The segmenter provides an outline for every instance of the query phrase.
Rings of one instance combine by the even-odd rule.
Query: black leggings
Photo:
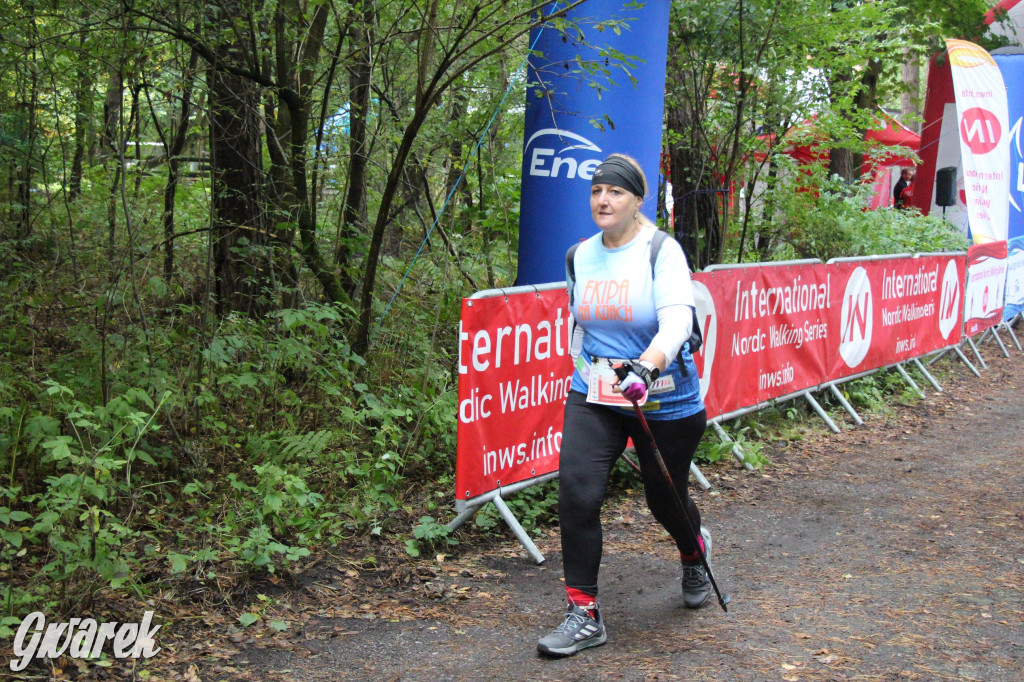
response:
[[[624,414],[611,408],[588,403],[582,393],[571,391],[566,401],[559,469],[559,512],[565,584],[593,596],[597,595],[598,572],[602,554],[602,531],[600,515],[611,468],[626,446],[628,436],[632,438],[637,451],[648,506],[656,519],[670,533],[681,553],[691,555],[697,551],[694,538],[700,527],[700,513],[688,493],[689,469],[691,460],[706,427],[706,411],[676,420],[648,420],[649,426],[693,525],[694,533],[686,531],[684,516],[679,513],[667,484],[654,458],[648,439],[635,415]]]

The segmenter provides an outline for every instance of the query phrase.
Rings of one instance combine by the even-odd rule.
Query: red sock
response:
[[[705,553],[706,551],[705,544],[703,538],[703,536],[698,534],[698,543],[700,547],[700,553],[696,552],[689,555],[685,555],[680,550],[680,556],[682,561],[690,563],[697,561],[699,561],[701,553]]]
[[[596,619],[596,600],[594,595],[590,595],[572,587],[566,586],[566,591],[567,599],[569,603],[588,612],[590,616]]]

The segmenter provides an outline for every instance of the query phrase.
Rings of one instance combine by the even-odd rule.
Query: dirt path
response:
[[[236,638],[237,654],[197,659],[196,678],[282,680],[680,679],[685,680],[1024,680],[1024,450],[1022,443],[1024,358],[1000,359],[987,347],[990,366],[980,381],[961,368],[944,384],[945,392],[854,429],[848,422],[840,435],[820,434],[777,451],[765,473],[746,473],[727,462],[705,469],[716,494],[695,493],[715,540],[713,566],[718,583],[733,596],[727,615],[716,605],[695,612],[683,609],[673,550],[635,496],[607,512],[601,599],[609,633],[608,644],[556,662],[536,656],[535,641],[558,622],[562,599],[560,552],[555,531],[537,544],[548,560],[543,567],[533,565],[513,539],[485,550],[461,546],[453,559],[413,566],[397,586],[374,595],[359,592],[363,574],[342,566],[322,567],[308,575],[302,592],[279,598],[293,624],[283,635],[251,630]]]

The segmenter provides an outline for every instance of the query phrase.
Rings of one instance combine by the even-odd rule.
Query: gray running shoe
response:
[[[586,648],[602,645],[607,641],[606,630],[598,608],[597,613],[597,618],[592,618],[587,611],[570,604],[567,609],[563,622],[548,635],[538,640],[538,652],[553,657],[564,657],[573,655]]]
[[[703,565],[698,558],[697,562],[683,563],[682,588],[685,606],[692,609],[700,608],[706,604],[711,597],[712,585]],[[709,566],[712,547],[712,540],[709,532],[702,525],[700,532],[704,542],[704,554]]]

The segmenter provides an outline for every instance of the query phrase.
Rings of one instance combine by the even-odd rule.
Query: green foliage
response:
[[[844,396],[857,411],[864,410],[886,416],[892,412],[894,404],[912,404],[921,398],[894,369],[875,373],[852,382],[843,384],[841,389]]]
[[[830,148],[855,149],[863,145],[864,132],[878,114],[864,78],[881,62],[897,62],[908,41],[904,10],[893,3],[831,2],[816,0],[752,0],[748,2],[677,0],[672,3],[672,24],[669,42],[669,77],[666,85],[667,139],[672,162],[675,232],[682,237],[692,264],[701,269],[710,263],[731,262],[726,251],[731,248],[740,257],[748,252],[756,232],[760,260],[765,254],[765,226],[751,225],[752,212],[776,213],[770,199],[760,200],[758,186],[775,178],[771,159],[794,142],[790,134],[812,121],[826,157]],[[719,190],[744,186],[744,201],[721,200]],[[745,204],[743,215],[729,215],[740,204]],[[738,218],[741,224],[737,234],[728,234]],[[726,243],[739,237],[739,245]]]
[[[277,619],[269,618],[268,615],[275,603],[274,599],[264,594],[257,594],[257,603],[252,604],[247,611],[243,612],[238,616],[238,620],[241,625],[246,628],[250,627],[262,620],[267,620],[267,626],[274,630],[281,632],[287,630],[288,626],[287,622]]]
[[[693,460],[698,464],[712,464],[721,461],[726,461],[733,456],[733,449],[736,443],[720,440],[713,432],[707,431],[699,446]]]
[[[425,373],[413,369],[413,387],[385,378],[402,376],[393,364],[378,364],[371,373],[365,360],[350,351],[344,332],[352,318],[344,307],[314,303],[279,310],[262,322],[234,315],[212,325],[200,307],[176,306],[160,325],[121,324],[117,334],[103,336],[88,324],[71,324],[62,331],[69,345],[86,350],[43,360],[50,375],[69,378],[75,388],[48,378],[38,388],[0,369],[0,466],[18,474],[0,489],[0,571],[38,576],[6,588],[6,614],[22,614],[45,603],[58,611],[104,587],[144,591],[142,564],[158,560],[170,576],[210,577],[240,570],[277,572],[307,558],[313,547],[363,532],[403,535],[409,500],[408,470],[419,480],[436,476],[439,486],[450,491],[454,440],[455,393],[449,361]],[[99,406],[76,396],[101,394],[94,358],[105,352],[107,381],[113,386],[140,379],[147,388],[126,388]],[[420,520],[411,548],[453,546],[444,526]],[[420,354],[427,346],[422,325],[403,341]],[[7,319],[16,319],[16,307],[0,307]],[[152,389],[167,386],[155,401]]]
[[[149,494],[139,484],[145,470],[155,467],[167,455],[150,441],[161,426],[154,420],[170,395],[166,392],[155,401],[141,389],[130,389],[99,406],[79,401],[69,388],[49,379],[43,383],[38,402],[0,407],[0,426],[4,434],[3,462],[11,473],[6,485],[0,486],[0,521],[4,543],[0,549],[0,563],[11,575],[20,568],[33,577],[16,592],[11,582],[4,596],[7,616],[57,600],[77,601],[106,586],[116,588],[137,587],[138,562],[131,545],[144,534],[133,521],[134,506],[145,503]],[[34,479],[20,484],[14,472],[35,468]],[[61,585],[65,591],[59,595],[46,588],[51,585]]]
[[[413,530],[414,537],[406,540],[406,552],[413,557],[419,557],[423,551],[429,549],[435,551],[451,548],[459,543],[452,536],[452,531],[445,525],[440,523],[430,516],[423,516]]]
[[[764,436],[760,429],[760,423],[757,419],[748,417],[739,418],[727,427],[723,427],[731,441],[721,440],[709,426],[694,456],[694,461],[699,464],[704,463],[710,464],[725,460],[734,460],[736,449],[742,454],[744,463],[760,469],[768,465],[770,461],[763,451],[763,446],[760,441]]]
[[[309,546],[354,532],[398,532],[395,514],[403,509],[407,471],[411,467],[421,475],[448,470],[454,449],[453,422],[455,394],[451,388],[438,389],[435,376],[447,381],[448,373],[434,371],[417,383],[426,393],[382,380],[387,367],[376,366],[374,388],[359,375],[367,371],[367,361],[351,352],[341,332],[344,312],[338,307],[311,304],[299,309],[285,309],[273,314],[278,323],[267,327],[242,317],[222,322],[203,354],[206,372],[195,393],[199,414],[194,428],[211,435],[218,447],[242,457],[249,469],[235,467],[227,476],[231,500],[228,517],[212,513],[224,492],[208,485],[186,487],[196,513],[191,517],[208,539],[204,544],[218,547],[217,560],[236,560],[258,569],[274,571],[307,555]],[[420,538],[432,544],[438,535],[433,529]],[[186,565],[198,562],[191,556]]]
[[[277,554],[290,563],[309,555],[307,532],[315,527],[315,511],[323,499],[322,495],[310,491],[302,475],[302,467],[295,473],[286,470],[275,464],[268,464],[253,466],[254,484],[243,482],[234,472],[227,475],[228,482],[237,495],[234,499],[239,526],[251,529],[243,540],[234,535],[226,542],[226,549],[248,564],[274,572],[273,556]],[[295,545],[286,545],[279,540],[295,537]]]
[[[866,210],[872,189],[867,183],[848,184],[836,176],[830,176],[822,165],[794,167],[790,164],[787,180],[779,182],[772,190],[772,201],[779,211],[772,221],[759,227],[766,233],[773,233],[775,241],[783,247],[777,257],[817,258],[826,261],[831,258],[888,254],[964,250],[969,244],[965,236],[950,224],[935,216],[924,217],[914,211],[880,210]]]

